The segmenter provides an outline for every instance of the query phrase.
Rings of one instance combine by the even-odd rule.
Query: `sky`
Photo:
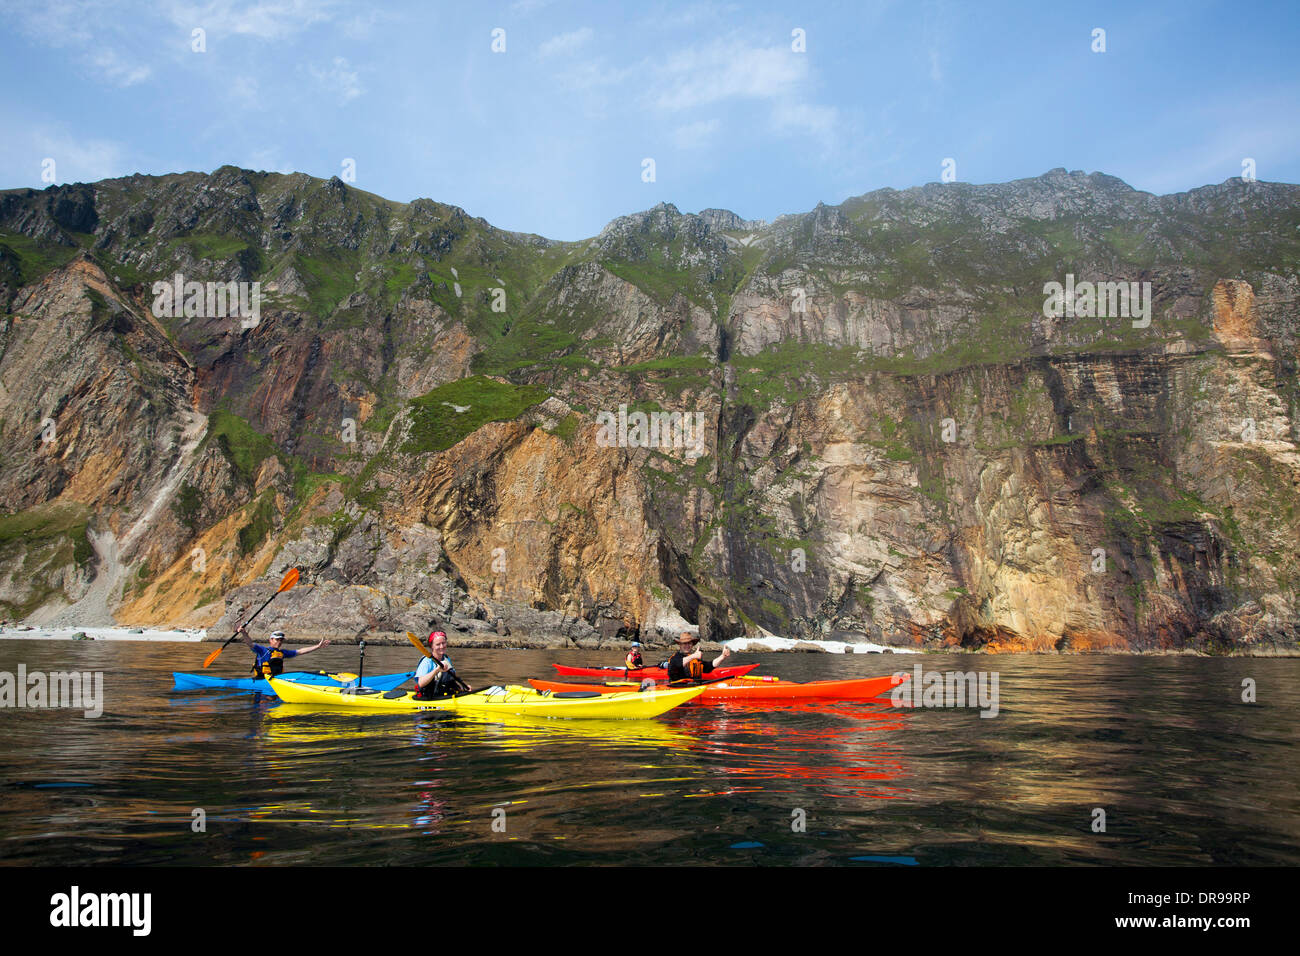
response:
[[[359,188],[403,203],[422,196],[457,205],[499,227],[570,241],[596,235],[610,219],[669,201],[686,213],[713,207],[768,221],[885,187],[905,188],[943,179],[986,184],[1039,175],[1054,167],[1104,172],[1159,195],[1239,177],[1249,159],[1259,180],[1300,182],[1300,3],[1180,2],[1161,3],[943,2],[928,0],[632,3],[526,0],[446,4],[283,0],[157,0],[135,3],[0,0],[0,189],[234,166],[342,178]]]

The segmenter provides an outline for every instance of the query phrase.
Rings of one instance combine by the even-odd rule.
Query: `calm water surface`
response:
[[[902,669],[998,671],[1001,710],[990,720],[971,709],[896,710],[888,701],[682,707],[655,721],[498,721],[436,715],[354,715],[292,707],[262,695],[171,691],[171,670],[197,670],[214,645],[0,640],[0,669],[104,671],[105,713],[95,720],[70,710],[0,709],[0,864],[245,864],[828,864],[890,866],[977,864],[1295,865],[1300,863],[1299,660],[1147,657],[737,655],[739,661],[763,660],[760,671],[798,680],[875,676]],[[586,652],[452,650],[460,673],[476,685],[553,675],[552,662],[609,664],[609,656]],[[418,659],[411,649],[370,647],[365,658],[369,673],[411,670]],[[356,671],[356,648],[330,647],[302,660],[303,665]],[[211,669],[222,676],[243,676],[249,653],[232,645]],[[1255,680],[1257,703],[1241,702],[1243,677]],[[1094,808],[1105,810],[1105,833],[1093,832]],[[206,832],[193,831],[196,808],[206,816]]]

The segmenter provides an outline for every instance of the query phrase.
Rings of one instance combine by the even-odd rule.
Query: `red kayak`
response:
[[[576,676],[603,677],[609,679],[638,680],[647,678],[662,680],[667,678],[666,668],[651,666],[630,669],[618,667],[584,668],[555,664],[557,671],[564,676]],[[706,675],[710,679],[723,679],[743,676],[758,667],[758,663],[734,667],[717,667]]]
[[[880,677],[802,683],[785,681],[772,677],[738,677],[706,683],[704,692],[696,699],[703,702],[742,700],[767,700],[805,698],[838,699],[872,699],[896,686],[893,676],[888,675]],[[609,682],[598,684],[570,683],[530,679],[528,683],[538,690],[549,690],[557,692],[580,691],[594,691],[607,694],[626,692],[637,685],[631,682]]]

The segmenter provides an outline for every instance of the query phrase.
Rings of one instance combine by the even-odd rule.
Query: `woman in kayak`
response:
[[[236,631],[236,635],[256,655],[253,667],[253,677],[264,678],[270,676],[278,676],[282,673],[284,659],[311,652],[326,646],[330,643],[328,639],[323,639],[315,645],[300,649],[284,649],[285,634],[281,631],[274,631],[270,636],[270,647],[254,643],[248,633],[245,624],[240,624]]]
[[[450,696],[459,688],[463,688],[464,692],[470,692],[471,688],[458,678],[450,660],[446,653],[447,641],[446,633],[435,629],[429,636],[431,656],[422,659],[417,669],[415,679],[416,684],[415,699],[428,700]]]
[[[729,656],[730,650],[724,646],[721,654],[710,663],[702,660],[702,651],[698,647],[700,637],[683,631],[677,641],[678,651],[666,662],[667,678],[670,683],[683,680],[694,679],[698,680],[718,666]]]

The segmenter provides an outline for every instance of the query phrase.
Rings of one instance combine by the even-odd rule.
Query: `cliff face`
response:
[[[303,584],[263,617],[326,633],[419,629],[430,615],[448,616],[465,630],[546,630],[579,638],[694,623],[716,639],[754,632],[1012,649],[1291,645],[1300,637],[1300,448],[1296,266],[1300,259],[1300,187],[1235,181],[1165,198],[1138,193],[1111,177],[1063,172],[996,186],[945,185],[875,193],[766,224],[715,209],[688,216],[667,205],[616,220],[590,241],[564,244],[507,232],[425,199],[402,206],[330,181],[223,170],[0,194],[0,301],[8,317],[0,344],[0,423],[6,436],[0,505],[0,603],[32,617],[110,608],[123,623],[230,623],[292,565],[304,569]],[[154,284],[183,280],[261,284],[258,320],[157,308]]]

